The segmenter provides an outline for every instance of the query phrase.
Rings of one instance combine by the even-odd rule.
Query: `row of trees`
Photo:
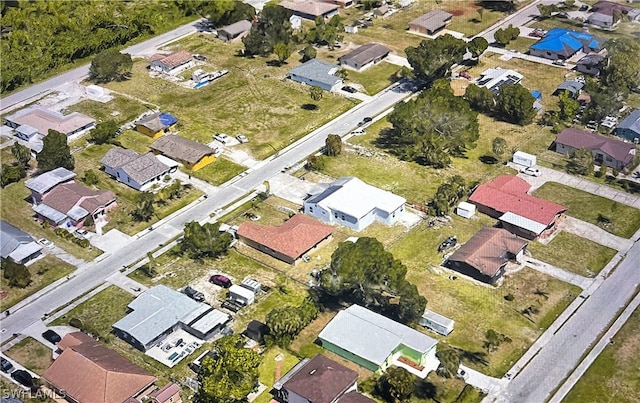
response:
[[[464,99],[468,101],[471,107],[475,110],[495,117],[508,122],[520,125],[526,125],[531,123],[535,117],[537,113],[534,107],[535,99],[531,94],[529,90],[519,84],[508,84],[501,87],[497,95],[485,87],[480,87],[475,84],[471,84],[465,89]]]

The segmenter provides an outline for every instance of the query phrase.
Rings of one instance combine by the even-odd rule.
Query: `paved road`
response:
[[[15,93],[0,99],[0,113],[5,114],[12,110],[34,101],[51,92],[62,85],[72,81],[78,81],[86,76],[89,70],[89,64],[87,64],[64,73]],[[127,48],[122,51],[126,53],[130,53],[133,57],[140,56],[148,56],[156,51],[161,46],[190,34],[196,31],[198,25],[201,20],[196,21],[176,28],[176,29]]]
[[[636,242],[618,268],[586,299],[582,305],[545,346],[513,380],[491,401],[498,402],[544,402],[578,364],[583,353],[599,340],[599,336],[607,327],[610,320],[616,316],[618,310],[625,307],[636,292],[640,282],[640,243]]]
[[[305,157],[321,148],[328,134],[343,134],[348,132],[367,116],[374,116],[385,111],[398,102],[411,95],[416,88],[409,82],[403,80],[383,91],[370,101],[361,104],[308,135],[280,152],[278,157],[265,161],[245,176],[221,187],[197,204],[192,205],[160,226],[122,247],[117,253],[110,255],[98,262],[93,262],[80,268],[71,279],[37,299],[26,304],[22,302],[11,308],[12,314],[2,320],[2,335],[18,333],[40,319],[45,314],[103,283],[105,279],[122,268],[144,257],[147,252],[156,248],[181,233],[185,223],[194,220],[199,221],[208,218],[210,213],[228,204],[256,188],[285,168],[295,164]]]

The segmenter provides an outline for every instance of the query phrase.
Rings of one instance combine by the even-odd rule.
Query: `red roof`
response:
[[[557,215],[562,212],[566,211],[566,207],[549,201],[532,196],[527,193],[530,187],[528,183],[519,177],[510,175],[501,175],[492,181],[483,184],[478,187],[470,197],[469,201],[479,205],[487,206],[501,213],[511,212],[518,215],[542,224],[547,225],[551,224]]]
[[[635,156],[635,145],[627,142],[594,134],[574,128],[566,128],[556,137],[556,143],[576,149],[585,148],[594,151],[600,151],[610,156],[625,165],[631,164]]]
[[[241,224],[237,232],[238,236],[242,237],[260,244],[295,260],[326,238],[331,235],[333,231],[333,227],[322,223],[305,215],[298,214],[294,216],[280,226],[262,226],[249,222]]]

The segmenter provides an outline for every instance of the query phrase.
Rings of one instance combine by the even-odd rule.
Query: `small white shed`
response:
[[[476,206],[473,204],[466,202],[461,202],[456,209],[456,214],[457,214],[465,218],[470,218],[474,216],[476,212]]]
[[[230,299],[241,302],[245,305],[251,305],[255,300],[255,294],[250,290],[246,288],[239,285],[232,285],[228,290]]]
[[[522,165],[526,167],[533,167],[537,165],[537,160],[535,155],[533,155],[520,151],[516,151],[513,156],[513,162],[517,164]]]
[[[245,288],[253,292],[255,296],[258,292],[259,292],[261,288],[261,284],[256,280],[250,278],[246,278],[241,282],[240,286]]]

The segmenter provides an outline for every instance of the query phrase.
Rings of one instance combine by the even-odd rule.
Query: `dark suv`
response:
[[[438,252],[442,252],[456,245],[457,243],[457,237],[455,236],[449,236],[442,242],[438,248]]]
[[[27,371],[23,370],[17,370],[11,373],[11,377],[19,383],[29,388],[33,388],[34,386],[33,379],[31,375]]]
[[[203,293],[196,290],[188,286],[182,290],[183,293],[194,300],[199,302],[203,302],[205,300],[205,296]]]
[[[212,284],[217,285],[224,288],[230,288],[232,284],[231,280],[227,277],[223,275],[212,275],[209,280]]]
[[[46,340],[53,344],[56,344],[61,341],[61,336],[54,331],[50,329],[42,333],[42,337]]]

